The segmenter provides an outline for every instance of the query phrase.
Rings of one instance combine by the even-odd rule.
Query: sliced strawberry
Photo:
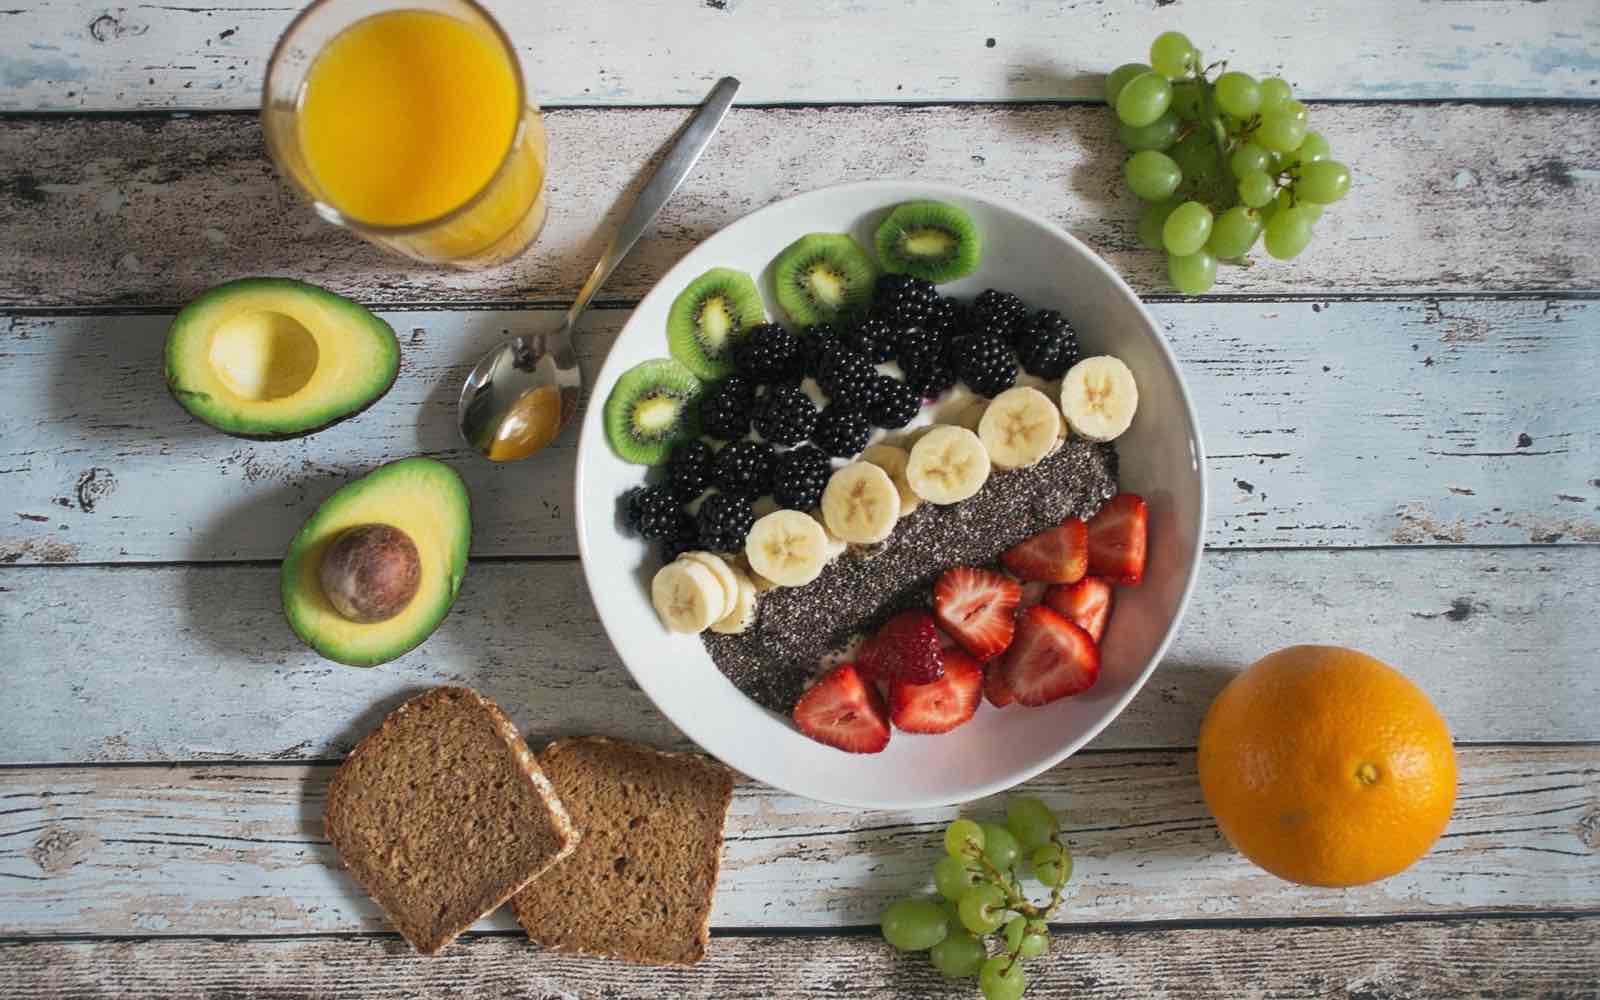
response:
[[[996,707],[1004,707],[1013,703],[1014,695],[1009,686],[1003,660],[989,662],[985,667],[983,691],[988,701]]]
[[[885,702],[875,687],[861,678],[853,664],[845,663],[833,669],[801,696],[792,714],[799,730],[814,740],[850,753],[875,753],[884,750],[891,737]]]
[[[926,609],[914,609],[902,612],[889,620],[876,635],[863,644],[857,656],[860,671],[867,679],[887,683],[900,680],[915,684],[932,683],[942,675],[944,654],[933,617]]]
[[[945,652],[943,676],[935,682],[926,684],[911,684],[897,680],[891,684],[889,697],[890,717],[894,725],[903,731],[919,733],[944,733],[956,728],[973,717],[982,698],[983,670],[973,659],[960,651],[952,649]]]
[[[1085,630],[1097,644],[1101,641],[1111,609],[1113,592],[1111,581],[1101,577],[1089,576],[1073,584],[1054,585],[1047,589],[1042,602]]]
[[[994,571],[969,567],[956,567],[945,572],[936,583],[934,589],[935,615],[940,626],[960,644],[980,664],[1001,653],[1010,644],[1014,631],[1016,609],[1021,597],[1021,586],[1016,580]]]
[[[1083,577],[1088,570],[1087,527],[1083,521],[1073,517],[1057,527],[1044,531],[1005,551],[1001,556],[1001,561],[1012,573],[1025,580],[1059,583],[1072,583]]]
[[[1099,649],[1087,632],[1055,611],[1042,605],[1027,607],[1019,616],[1017,635],[1003,662],[1004,682],[1019,703],[1031,706],[1044,705],[1063,697],[1083,692],[1094,684],[1100,669]]]
[[[1136,584],[1141,580],[1146,562],[1148,508],[1142,498],[1134,494],[1121,494],[1109,500],[1088,523],[1088,573],[1109,578],[1113,583]]]

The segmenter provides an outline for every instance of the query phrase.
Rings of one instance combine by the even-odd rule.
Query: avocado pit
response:
[[[420,582],[420,558],[415,543],[404,531],[387,524],[372,523],[354,526],[340,533],[325,551],[319,570],[321,587],[330,604],[345,618],[358,623],[371,624],[386,621],[400,614],[416,595]]]

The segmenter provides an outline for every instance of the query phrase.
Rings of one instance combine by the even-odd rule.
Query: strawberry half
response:
[[[814,740],[850,753],[876,753],[884,750],[891,737],[884,700],[875,687],[863,681],[853,664],[845,663],[833,669],[801,696],[794,709],[793,718],[800,731]]]
[[[1015,626],[1015,612],[1021,597],[1021,586],[1016,580],[995,571],[968,567],[957,567],[944,572],[934,586],[935,615],[940,626],[969,654],[980,664],[1004,651],[1012,640]]]
[[[1111,609],[1113,588],[1110,580],[1095,576],[1088,576],[1074,584],[1056,585],[1049,587],[1042,598],[1043,603],[1085,630],[1097,644],[1101,641]]]
[[[1113,583],[1136,584],[1142,580],[1146,559],[1148,513],[1144,500],[1136,494],[1121,494],[1108,501],[1088,524],[1088,573],[1109,578]]]
[[[1088,530],[1084,522],[1073,517],[1057,527],[1037,534],[1005,551],[1000,558],[1004,566],[1021,579],[1054,583],[1072,583],[1082,578],[1089,569]]]
[[[938,680],[943,673],[944,653],[933,617],[926,609],[912,609],[893,616],[873,637],[863,644],[857,655],[860,672],[866,679],[888,683],[902,681],[914,684],[926,684]]]
[[[1088,633],[1055,611],[1042,605],[1027,607],[1019,616],[1017,635],[1003,662],[1004,682],[1020,705],[1038,706],[1085,691],[1094,684],[1100,669],[1099,649]]]
[[[985,667],[983,690],[985,698],[998,709],[1014,703],[1014,696],[1007,681],[1004,661],[992,661]]]
[[[897,680],[891,684],[889,697],[890,717],[895,727],[908,732],[933,734],[949,732],[972,718],[982,698],[983,670],[972,658],[957,650],[948,650],[945,655],[943,676],[935,682],[926,684],[911,684]]]

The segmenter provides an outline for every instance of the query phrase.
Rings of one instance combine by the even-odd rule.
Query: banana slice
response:
[[[917,508],[921,501],[904,476],[910,455],[906,449],[892,445],[878,444],[867,448],[859,455],[860,460],[876,465],[887,473],[898,491],[900,500],[900,517],[904,518]]]
[[[751,567],[747,554],[741,553],[735,558],[735,568],[740,572],[745,574],[751,581],[758,595],[778,586],[758,573]]]
[[[987,407],[976,430],[994,466],[999,469],[1014,469],[1028,467],[1040,461],[1055,445],[1062,423],[1060,409],[1044,394],[1035,388],[1015,387],[998,394]]]
[[[957,413],[951,423],[973,431],[978,432],[982,418],[992,404],[990,400],[979,397]]]
[[[721,617],[724,600],[721,586],[708,568],[700,563],[688,560],[678,560],[661,567],[652,580],[652,602],[664,625],[671,631],[681,633],[699,633]]]
[[[801,586],[814,580],[826,566],[828,543],[823,526],[809,515],[798,511],[783,509],[767,515],[756,521],[746,541],[745,553],[754,571],[775,584],[783,586]]]
[[[712,632],[722,634],[737,634],[743,632],[756,622],[758,599],[757,589],[749,576],[735,569],[733,570],[736,580],[734,608],[725,616],[709,626]]]
[[[831,476],[822,496],[821,507],[828,530],[836,537],[853,544],[875,544],[889,537],[900,514],[899,492],[889,474],[880,466],[864,461],[856,461],[837,470]]]
[[[696,562],[705,566],[717,580],[724,593],[724,601],[719,619],[732,613],[737,600],[738,580],[734,569],[720,556],[707,551],[689,551],[678,558]]]
[[[964,428],[946,425],[937,427],[922,437],[910,451],[906,474],[907,482],[922,499],[935,504],[949,504],[969,498],[980,490],[988,478],[991,468],[989,456],[977,434]]]
[[[1088,441],[1105,442],[1115,439],[1128,429],[1138,407],[1138,390],[1131,371],[1120,359],[1110,356],[1096,356],[1081,360],[1067,372],[1061,387],[1061,409],[1072,431]]]

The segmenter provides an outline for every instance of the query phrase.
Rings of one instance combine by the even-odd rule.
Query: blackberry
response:
[[[875,286],[873,303],[874,311],[896,325],[922,322],[931,314],[939,297],[933,284],[923,279],[903,274],[884,274],[878,278]]]
[[[886,375],[880,375],[874,398],[868,408],[867,415],[874,425],[887,429],[897,429],[903,427],[915,418],[921,407],[922,396],[915,390],[898,380]]]
[[[696,520],[686,513],[680,511],[669,534],[660,541],[661,554],[663,563],[670,563],[686,552],[699,548],[699,535]]]
[[[973,334],[958,339],[952,352],[956,372],[962,381],[980,395],[992,397],[1009,388],[1016,382],[1017,369],[1011,349],[1000,337],[984,334]]]
[[[668,463],[668,481],[680,502],[689,503],[711,485],[713,450],[701,440],[692,440],[679,445],[673,451]]]
[[[647,539],[662,539],[671,534],[676,516],[683,514],[676,492],[668,484],[649,487],[637,487],[624,494],[625,521],[630,530]]]
[[[727,378],[706,394],[701,404],[701,421],[704,432],[713,438],[730,441],[743,438],[750,430],[752,412],[755,402],[754,388],[748,380],[736,375]]]
[[[698,546],[709,551],[721,553],[735,553],[743,550],[746,538],[756,518],[749,499],[726,493],[714,493],[705,499],[699,509],[696,520]]]
[[[773,497],[781,507],[808,512],[820,506],[822,494],[832,471],[830,460],[823,452],[808,444],[789,450],[778,457],[774,474]]]
[[[887,318],[873,313],[851,327],[844,337],[844,344],[874,363],[886,362],[895,356],[896,327]]]
[[[730,443],[718,451],[713,461],[713,484],[724,493],[753,499],[771,491],[774,451],[771,445],[766,443],[743,440]]]
[[[971,323],[972,314],[968,307],[953,298],[939,298],[923,324],[947,340],[962,334]]]
[[[830,403],[863,409],[869,404],[876,386],[877,370],[865,356],[847,349],[831,351],[824,359],[818,381],[824,392],[828,395]]]
[[[957,378],[953,370],[945,365],[939,364],[932,367],[908,374],[906,385],[922,398],[935,398],[955,385]]]
[[[811,440],[824,452],[835,457],[852,458],[866,448],[871,432],[871,426],[866,416],[861,410],[836,403],[832,403],[821,411]]]
[[[756,385],[785,385],[797,383],[802,375],[801,345],[798,338],[779,324],[768,323],[753,327],[745,337],[736,344],[733,351],[735,365],[739,373]]]
[[[908,374],[924,371],[940,365],[943,359],[944,340],[937,331],[918,325],[907,325],[898,330],[896,351],[900,367]]]
[[[817,324],[806,328],[799,340],[803,375],[819,379],[825,358],[842,345],[838,333],[832,326],[825,324]]]
[[[810,397],[798,387],[786,386],[769,389],[759,404],[754,417],[755,430],[767,441],[785,445],[796,445],[808,439],[815,425],[817,411]]]
[[[1011,293],[988,289],[979,295],[972,306],[973,326],[981,326],[1002,336],[1009,343],[1014,342],[1014,336],[1009,333],[1011,328],[1026,318],[1029,310],[1019,297]]]
[[[1057,310],[1041,310],[1016,327],[1017,335],[1016,348],[1022,367],[1031,374],[1048,379],[1060,378],[1081,357],[1073,328]]]

